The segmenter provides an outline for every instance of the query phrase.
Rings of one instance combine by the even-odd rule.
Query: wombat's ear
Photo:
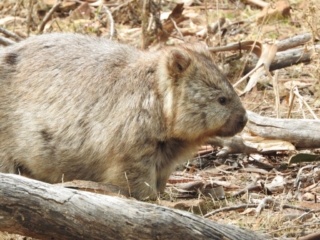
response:
[[[184,52],[183,52],[176,50],[172,50],[169,55],[167,60],[168,66],[168,68],[170,75],[174,76],[178,75],[183,72],[187,69],[191,62],[191,60],[189,56]]]

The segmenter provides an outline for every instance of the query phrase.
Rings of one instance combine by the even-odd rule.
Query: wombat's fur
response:
[[[179,160],[185,160],[195,152],[198,146],[210,137],[217,136],[231,136],[242,130],[247,121],[246,112],[232,86],[216,67],[204,44],[185,45],[174,47],[167,47],[155,52],[144,52],[128,46],[100,38],[71,34],[50,34],[30,38],[0,51],[0,172],[19,173],[40,180],[52,183],[76,179],[89,180],[114,184],[129,190],[132,196],[141,199],[148,197],[155,197],[157,193],[163,191],[170,174]]]

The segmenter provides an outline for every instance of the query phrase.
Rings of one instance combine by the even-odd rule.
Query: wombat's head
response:
[[[232,136],[242,130],[246,124],[247,120],[246,111],[232,86],[226,78],[215,65],[212,58],[205,45],[201,44],[194,44],[193,46],[189,45],[169,48],[165,50],[160,60],[159,67],[160,80],[159,84],[159,88],[164,98],[164,112],[166,119],[168,134],[172,137],[188,140],[204,139],[215,136]]]

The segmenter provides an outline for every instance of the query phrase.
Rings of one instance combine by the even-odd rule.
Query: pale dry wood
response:
[[[0,173],[0,231],[4,231],[44,239],[124,239],[216,239],[266,239],[266,237],[249,230],[242,229],[234,226],[216,223],[185,211],[175,210],[153,204],[92,193],[68,189],[34,180],[17,175]]]
[[[263,46],[260,42],[248,40],[249,41],[245,41],[234,43],[229,44],[225,46],[215,47],[209,47],[208,50],[212,52],[234,51],[237,50],[247,50],[253,53],[259,57],[261,56],[263,48]]]
[[[310,62],[311,60],[312,55],[314,54],[314,50],[318,50],[320,49],[320,45],[316,45],[308,48],[305,48],[293,49],[277,53],[275,58],[270,67],[270,71],[277,69],[282,68],[293,65],[303,62]]]
[[[310,62],[314,53],[315,50],[319,52],[320,46],[320,45],[316,45],[311,47],[305,48],[292,49],[285,51],[277,52],[275,57],[270,66],[270,71],[275,71],[273,70],[279,69],[306,62]],[[254,69],[257,63],[254,60],[252,63],[247,65],[243,73],[247,73]]]
[[[263,8],[268,6],[271,4],[261,0],[247,0],[244,2],[247,2],[258,6]]]
[[[110,31],[110,38],[108,39],[112,40],[116,37],[117,33],[116,28],[115,30],[115,25],[114,20],[112,16],[112,14],[110,10],[106,4],[104,4],[103,3],[102,8],[106,14],[108,18]]]
[[[1,37],[0,35],[0,44],[6,46],[7,46],[15,44],[15,42],[7,38]]]
[[[282,51],[299,46],[304,44],[308,42],[312,39],[312,34],[310,33],[303,33],[305,34],[301,34],[276,42],[277,48],[278,46],[278,51]]]
[[[248,116],[249,120],[248,119],[247,127],[250,131],[259,136],[266,138],[275,139],[279,139],[290,142],[294,144],[296,148],[320,148],[320,120],[296,119],[277,119],[268,117],[264,117],[252,112],[247,111]]]
[[[20,36],[15,33],[12,32],[4,28],[0,27],[0,32],[7,36],[16,39],[14,40],[18,42],[23,40]],[[16,42],[12,41],[12,44]],[[7,40],[10,41],[12,40]]]
[[[256,70],[251,76],[248,83],[245,88],[241,94],[242,95],[243,95],[252,90],[252,89],[266,72],[269,71],[270,66],[276,55],[277,51],[277,46],[274,44],[270,45],[266,44],[264,44],[262,48],[262,52],[261,56],[258,61],[256,65],[259,66],[260,66],[262,63],[264,67],[262,67]]]

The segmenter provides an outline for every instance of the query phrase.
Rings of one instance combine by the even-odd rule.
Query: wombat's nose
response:
[[[248,116],[246,112],[245,113],[241,118],[241,116],[239,116],[238,121],[239,127],[241,128],[240,132],[246,125],[248,120]]]

